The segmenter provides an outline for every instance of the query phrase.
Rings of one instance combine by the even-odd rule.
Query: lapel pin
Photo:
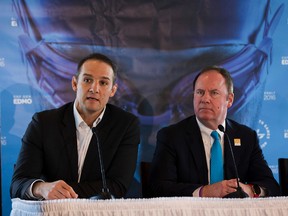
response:
[[[241,146],[241,140],[239,138],[235,138],[234,141],[234,146]]]

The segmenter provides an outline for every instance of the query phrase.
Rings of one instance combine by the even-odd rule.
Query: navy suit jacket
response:
[[[150,184],[152,196],[192,196],[193,191],[203,185],[208,185],[208,172],[204,146],[199,127],[195,116],[191,116],[176,124],[161,129],[157,135],[157,144],[152,163],[150,179]],[[239,175],[240,181],[244,183],[256,184],[267,189],[268,195],[273,196],[280,195],[279,186],[265,160],[261,150],[256,132],[248,127],[227,119],[226,122],[226,132],[230,139],[232,146]],[[236,178],[236,176],[228,140],[224,138],[224,171],[225,179],[229,179]],[[241,146],[235,146],[233,140],[237,138],[241,140]]]
[[[102,184],[96,140],[92,137],[84,163],[80,182],[78,184],[78,157],[75,120],[73,113],[73,103],[69,103],[59,108],[41,112],[34,115],[22,139],[22,145],[15,168],[10,189],[11,198],[18,197],[24,199],[31,199],[27,195],[27,190],[33,181],[40,179],[49,182],[59,180],[63,180],[69,184],[81,198],[88,198],[101,192]],[[125,194],[132,180],[136,166],[138,149],[138,145],[140,141],[140,130],[138,118],[131,114],[111,104],[107,104],[104,115],[100,123],[96,127],[99,140],[102,150],[102,154],[106,175],[108,187],[113,195],[117,197],[123,197]]]

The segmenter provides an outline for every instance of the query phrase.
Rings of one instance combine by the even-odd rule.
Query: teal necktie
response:
[[[219,136],[220,135],[216,132],[218,131],[212,131],[211,135],[214,139],[214,141],[211,149],[210,168],[210,184],[212,184],[223,180],[223,175],[224,177],[223,170],[223,159],[221,146]]]

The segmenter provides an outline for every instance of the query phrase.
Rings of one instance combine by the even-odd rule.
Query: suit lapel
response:
[[[65,145],[67,145],[65,147],[67,151],[68,158],[68,162],[70,165],[72,172],[72,179],[76,181],[77,181],[78,177],[78,155],[77,146],[76,129],[74,117],[73,112],[73,103],[71,103],[69,107],[65,110],[63,121],[62,133]]]
[[[230,148],[228,139],[225,136],[224,141],[224,164],[225,178],[227,179],[236,178],[236,173],[234,165],[233,159]],[[226,129],[225,131],[229,138],[231,143],[232,149],[234,156],[236,164],[236,166],[239,162],[239,158],[234,145],[235,131],[235,130],[232,126],[230,121],[228,120],[226,120]]]
[[[208,172],[206,158],[204,146],[199,126],[198,126],[195,115],[193,116],[190,121],[187,125],[187,130],[186,128],[187,133],[186,140],[187,145],[189,145],[189,148],[194,160],[195,166],[196,164],[198,174],[201,182],[207,183],[208,185]]]
[[[84,162],[81,177],[81,181],[84,181],[88,179],[97,179],[101,178],[100,163],[97,143],[97,139],[95,135],[93,133],[93,135],[90,142]]]
[[[101,148],[102,157],[105,168],[106,170],[108,166],[109,168],[110,162],[111,162],[109,158],[111,158],[111,151],[110,151],[113,146],[110,146],[114,144],[115,143],[107,142],[107,140],[108,138],[111,133],[111,130],[113,130],[113,120],[111,109],[111,108],[108,103],[106,106],[106,109],[103,118],[99,124],[98,123],[97,128],[98,136]]]

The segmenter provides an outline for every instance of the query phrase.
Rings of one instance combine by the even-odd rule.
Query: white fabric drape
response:
[[[196,198],[184,197],[178,198],[174,197],[172,198],[135,199],[96,200],[80,199],[68,199],[48,201],[29,201],[17,199],[12,199],[12,210],[10,216],[26,216],[30,215],[37,216],[54,216],[59,215],[64,216],[82,216],[134,216],[179,216],[241,216],[261,216],[265,215],[274,216],[288,216],[288,197],[263,198],[251,199],[253,198],[237,199],[203,198]]]

